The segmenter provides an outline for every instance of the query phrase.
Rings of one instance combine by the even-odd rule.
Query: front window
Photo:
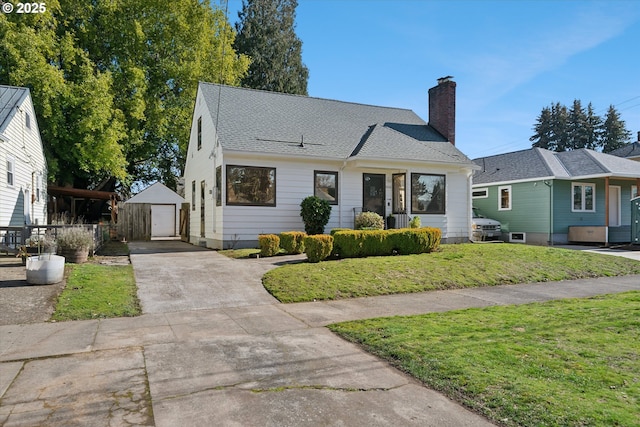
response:
[[[595,184],[587,183],[572,183],[572,211],[577,212],[595,212]]]
[[[395,214],[406,213],[406,174],[394,174],[392,179],[393,181],[392,193],[393,197],[393,201],[392,212]]]
[[[196,209],[196,180],[192,181],[192,195],[191,199],[192,211],[195,211]]]
[[[498,210],[511,210],[512,205],[511,190],[511,186],[502,186],[498,188],[499,199],[499,203]]]
[[[479,189],[474,189],[472,192],[472,197],[473,199],[484,198],[488,198],[488,188],[477,188]]]
[[[7,170],[7,174],[6,181],[9,186],[13,186],[14,184],[15,168],[15,162],[13,158],[9,157],[8,156],[6,163]]]
[[[338,204],[338,172],[314,171],[314,195],[319,198],[327,201],[331,204],[336,205]]]
[[[215,183],[216,187],[216,206],[221,206],[222,204],[221,198],[222,192],[222,175],[221,166],[216,167],[216,179]]]
[[[226,165],[226,201],[228,205],[276,206],[276,168]]]
[[[197,150],[200,150],[202,147],[202,120],[200,116],[197,121]]]
[[[445,214],[445,175],[424,174],[418,173],[411,173],[411,190],[412,214]]]

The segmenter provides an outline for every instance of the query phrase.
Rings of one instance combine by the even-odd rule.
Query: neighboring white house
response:
[[[355,214],[363,210],[374,211],[384,216],[395,215],[400,225],[405,225],[409,217],[420,216],[422,225],[441,228],[444,242],[469,241],[471,218],[471,175],[477,167],[455,147],[455,83],[448,78],[438,79],[438,85],[429,90],[429,125],[411,110],[376,106],[205,83],[199,83],[185,168],[185,197],[190,204],[190,243],[219,249],[256,246],[259,234],[305,229],[300,214],[300,203],[307,196],[314,195],[328,200],[333,207],[325,233],[336,227],[353,228]]]
[[[0,85],[0,227],[46,224],[47,220],[47,193],[46,186],[47,168],[42,143],[29,89],[25,88]]]
[[[185,202],[184,198],[161,183],[158,182],[145,189],[125,202],[125,210],[127,205],[142,204],[146,204],[150,205],[151,215],[151,238],[173,237],[179,235],[179,221],[181,204]]]

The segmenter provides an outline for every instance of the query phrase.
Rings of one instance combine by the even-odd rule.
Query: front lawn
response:
[[[315,263],[302,263],[283,266],[270,271],[263,278],[264,287],[281,302],[295,302],[338,299],[435,290],[584,278],[592,277],[640,274],[640,262],[626,258],[565,249],[535,246],[500,244],[459,244],[441,246],[439,251],[427,254],[338,260]]]
[[[385,318],[336,324],[328,327],[347,339],[361,344],[369,351],[383,358],[426,384],[501,425],[516,426],[640,426],[640,359],[638,349],[638,337],[640,333],[640,291],[583,299],[564,300],[516,306],[471,309],[417,316]]]

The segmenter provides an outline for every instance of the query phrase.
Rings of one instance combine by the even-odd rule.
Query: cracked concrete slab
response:
[[[95,425],[124,426],[133,425],[150,426],[154,425],[149,392],[146,378],[143,352],[141,348],[129,348],[129,349],[84,353],[68,356],[26,361],[20,374],[14,381],[3,397],[0,415],[4,426],[80,426]]]
[[[363,391],[302,388],[258,392],[237,389],[207,390],[197,394],[154,402],[154,411],[157,427],[169,427],[183,425],[208,427],[220,420],[224,420],[224,425],[241,427],[248,426],[282,427],[319,426],[379,427],[402,426],[440,427],[445,426],[468,427],[493,426],[468,410],[451,411],[452,402],[435,392],[415,384],[408,384],[389,390],[375,390]]]

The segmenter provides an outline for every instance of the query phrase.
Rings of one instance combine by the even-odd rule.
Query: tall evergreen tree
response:
[[[602,139],[601,141],[602,151],[606,153],[610,152],[630,142],[631,132],[626,129],[625,122],[621,119],[619,114],[613,105],[610,105],[605,117],[602,127]]]
[[[297,0],[243,0],[242,12],[237,13],[240,21],[236,23],[237,36],[234,47],[237,51],[250,57],[252,61],[246,77],[242,79],[242,86],[257,89],[302,95],[307,95],[307,84],[309,71],[302,61],[302,43],[295,33],[295,11],[297,7]]]
[[[587,147],[589,139],[589,132],[587,124],[587,116],[580,100],[575,99],[571,108],[570,108],[567,122],[568,140],[566,150],[573,150]]]
[[[584,148],[595,150],[599,148],[601,137],[601,133],[602,121],[601,117],[595,114],[592,103],[589,103],[587,107],[586,114],[585,130],[586,138],[585,144]]]
[[[537,119],[537,123],[535,124],[533,129],[535,133],[529,140],[533,142],[532,146],[549,150],[553,150],[554,144],[554,137],[552,129],[552,121],[551,108],[547,107],[544,107]]]
[[[552,149],[559,152],[571,149],[569,142],[569,129],[568,125],[569,115],[567,108],[559,102],[551,106],[551,114],[552,120],[551,124],[553,139]]]

